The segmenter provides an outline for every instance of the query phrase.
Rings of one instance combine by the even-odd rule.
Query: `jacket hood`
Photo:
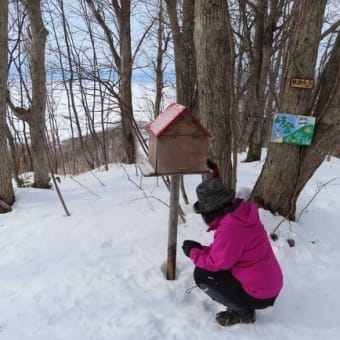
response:
[[[259,217],[258,208],[256,204],[252,202],[246,201],[243,200],[237,209],[233,211],[222,217],[215,219],[209,226],[208,231],[215,230],[223,219],[230,219],[230,223],[234,223],[242,227],[247,227],[245,228],[251,227],[259,221]]]
[[[230,218],[238,222],[238,224],[242,224],[246,227],[248,227],[258,222],[259,221],[259,217],[258,208],[256,204],[248,201],[242,201],[242,202],[238,208],[234,212],[230,214]]]

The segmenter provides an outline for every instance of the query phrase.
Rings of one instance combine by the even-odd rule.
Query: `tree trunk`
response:
[[[328,148],[324,143],[325,138],[323,125],[317,121],[316,133],[314,139],[313,146],[307,147],[274,143],[269,146],[267,159],[250,198],[257,202],[263,207],[280,214],[291,220],[295,220],[296,204],[297,198],[306,181],[301,178],[309,178],[319,165],[319,161],[315,162],[316,155],[308,156],[308,154],[312,155],[314,149],[318,148],[319,143]],[[292,35],[288,43],[287,58],[287,67],[284,74],[279,111],[285,113],[292,113],[302,115],[312,115],[313,101],[313,94],[312,90],[290,88],[290,78],[313,79],[316,62],[324,11],[327,0],[300,0],[294,10],[292,26]],[[327,132],[331,135],[336,127],[333,127]],[[313,162],[309,165],[307,161]]]
[[[197,0],[195,3],[195,37],[197,78],[200,116],[204,124],[211,132],[213,136],[210,145],[210,155],[218,163],[221,178],[226,186],[233,188],[231,155],[232,149],[231,124],[231,113],[233,105],[233,66],[234,56],[231,30],[230,26],[228,6],[227,2],[223,0]]]
[[[278,7],[278,0],[274,0],[270,1],[270,8],[268,8],[268,0],[258,0],[256,5],[255,22],[255,33],[254,46],[251,61],[251,71],[249,85],[250,83],[248,106],[248,115],[256,117],[248,122],[249,126],[248,133],[249,139],[247,156],[245,160],[247,162],[257,161],[261,159],[261,155],[265,125],[263,120],[265,111],[265,96],[273,48],[273,36],[279,17],[280,11]]]
[[[174,41],[175,66],[176,74],[176,88],[177,102],[185,106],[196,114],[197,106],[195,93],[196,79],[195,47],[193,39],[194,29],[194,1],[188,0],[183,0],[183,12],[182,27],[180,28],[177,15],[177,1],[167,0],[166,3]]]
[[[6,137],[6,109],[7,87],[7,78],[8,56],[8,0],[0,0],[0,9],[1,7],[0,16],[0,165],[1,163],[0,172],[0,213],[4,213],[11,210],[10,206],[14,203],[14,193],[12,183],[10,160]]]
[[[130,0],[124,0],[121,5],[121,9],[117,13],[120,31],[120,52],[121,58],[120,71],[120,90],[121,92],[120,105],[122,124],[122,128],[124,143],[123,157],[122,161],[125,163],[132,164],[136,162],[136,151],[135,138],[133,132],[133,118],[132,95],[131,87],[132,79],[132,64],[131,47],[130,10]]]
[[[154,109],[154,117],[157,117],[161,110],[161,102],[163,97],[164,83],[163,57],[166,47],[163,49],[164,22],[163,13],[164,9],[163,8],[163,0],[159,0],[158,20],[157,37],[157,55],[155,65],[155,71],[156,81],[155,79],[156,86],[155,90]],[[167,46],[167,41],[165,43]]]
[[[41,0],[30,0],[26,2],[31,28],[31,44],[30,53],[31,61],[32,99],[30,111],[30,117],[28,121],[30,127],[31,145],[31,149],[33,161],[34,177],[34,185],[39,188],[49,188],[49,167],[47,151],[47,141],[45,131],[46,90],[45,52],[46,41],[48,33],[44,26],[41,9]]]
[[[166,2],[174,43],[175,66],[176,80],[176,92],[177,102],[183,105],[196,114],[197,114],[196,81],[195,47],[193,39],[194,31],[194,2],[190,0],[183,0],[183,12],[182,25],[180,28],[177,12],[177,1],[167,0]],[[187,194],[185,193],[184,179],[182,175],[180,189],[185,203],[188,204]]]
[[[317,121],[313,144],[309,147],[302,150],[299,178],[297,179],[295,200],[301,191],[328,154],[333,151],[339,142],[340,128],[340,117],[339,113],[340,101],[340,32],[339,32],[329,60],[320,79],[318,89],[318,100],[315,106],[314,115]]]

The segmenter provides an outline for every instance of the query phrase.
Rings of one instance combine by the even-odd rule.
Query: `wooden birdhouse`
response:
[[[208,137],[211,136],[209,132],[192,113],[185,107],[176,103],[172,103],[167,106],[164,111],[157,116],[152,122],[148,124],[149,142],[149,157],[148,162],[144,163],[144,171],[141,167],[144,176],[155,176],[162,175],[204,173],[208,171],[206,163],[208,148]]]

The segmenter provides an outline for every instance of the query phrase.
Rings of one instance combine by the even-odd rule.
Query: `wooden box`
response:
[[[203,173],[209,171],[206,164],[208,148],[208,137],[210,137],[210,133],[190,111],[183,106],[173,102],[148,125],[149,139],[149,157],[148,162],[149,174],[142,173],[147,176],[160,175]]]

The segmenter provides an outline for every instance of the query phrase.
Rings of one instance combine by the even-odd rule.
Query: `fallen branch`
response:
[[[99,177],[97,176],[91,171],[92,172],[90,172],[93,177],[95,177],[102,186],[105,186],[105,184],[101,181]]]
[[[87,187],[77,180],[72,176],[70,176],[71,179],[85,189],[95,196],[99,198],[101,198],[101,196],[100,196],[96,193]]]

